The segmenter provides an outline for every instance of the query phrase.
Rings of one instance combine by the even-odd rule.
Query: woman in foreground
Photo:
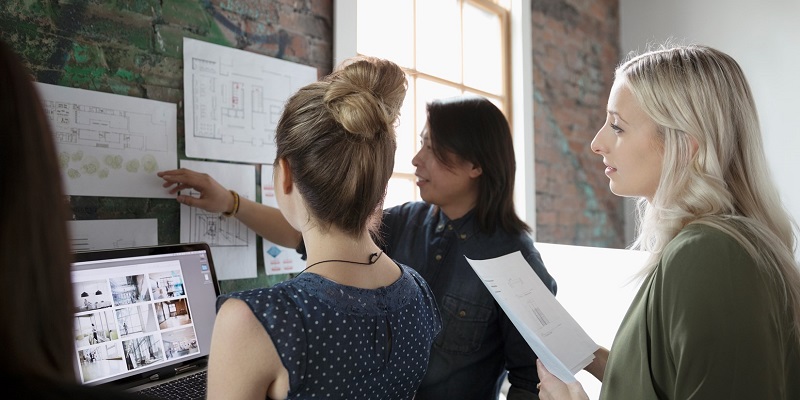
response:
[[[756,108],[747,82],[738,64],[729,55],[705,46],[682,46],[650,52],[630,59],[619,67],[609,98],[606,122],[592,141],[591,149],[603,158],[613,194],[639,198],[639,231],[635,247],[652,253],[642,273],[644,281],[621,324],[609,354],[602,348],[595,362],[587,368],[603,382],[600,399],[800,399],[800,274],[794,256],[795,242],[792,219],[783,207],[766,165]],[[587,399],[579,383],[564,384],[539,364],[540,399]]]
[[[365,57],[351,60],[326,78],[302,88],[288,100],[276,129],[275,191],[281,214],[294,230],[302,234],[307,249],[307,269],[298,276],[269,288],[220,295],[209,359],[208,397],[230,399],[338,398],[411,399],[425,374],[432,344],[442,325],[433,294],[418,273],[384,254],[372,238],[394,162],[395,146],[394,126],[406,91],[406,75],[397,65],[385,60]],[[235,194],[231,215],[243,211]]]

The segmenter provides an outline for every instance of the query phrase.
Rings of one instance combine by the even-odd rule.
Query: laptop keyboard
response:
[[[206,370],[159,385],[150,387],[137,392],[144,397],[154,399],[177,400],[184,400],[205,399],[206,394],[207,376]]]

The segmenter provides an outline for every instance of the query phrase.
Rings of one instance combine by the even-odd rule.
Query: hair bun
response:
[[[335,119],[349,133],[371,140],[379,133],[391,131],[392,126],[397,118],[405,95],[407,83],[404,73],[400,67],[390,61],[369,57],[361,57],[352,60],[339,68],[325,79],[329,84],[324,97],[324,103]]]

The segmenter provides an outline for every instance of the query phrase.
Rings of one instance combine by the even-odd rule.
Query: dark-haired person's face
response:
[[[478,184],[478,178],[482,172],[480,168],[476,168],[472,163],[465,161],[454,154],[449,154],[451,166],[445,165],[435,156],[431,146],[430,132],[427,127],[421,136],[421,146],[419,151],[412,160],[412,164],[416,167],[415,174],[422,199],[427,202],[438,206],[449,218],[453,219],[461,217],[473,208],[477,202]]]

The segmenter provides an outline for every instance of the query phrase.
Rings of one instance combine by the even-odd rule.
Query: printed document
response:
[[[161,185],[162,180],[155,175],[157,171],[177,168],[177,106],[171,103],[40,83],[35,84],[42,99],[46,116],[50,124],[56,144],[66,195],[153,198],[171,198]]]
[[[181,242],[205,242],[209,244],[215,262],[217,279],[222,280],[253,278],[257,277],[257,247],[256,234],[237,218],[226,217],[219,213],[211,213],[198,208],[181,204],[181,221],[180,238]],[[180,167],[212,175],[224,187],[237,191],[241,199],[256,200],[255,169],[254,165],[191,160],[180,160]],[[200,192],[191,189],[180,192],[195,197],[200,197]]]
[[[185,37],[183,41],[184,61],[184,93],[185,151],[187,157],[250,163],[273,164],[276,154],[275,129],[282,113],[284,104],[295,92],[304,86],[317,80],[317,68],[251,52],[205,42]]]
[[[519,251],[496,258],[485,260],[467,260],[526,341],[550,372],[566,383],[576,381],[575,374],[588,365],[594,358],[594,353],[599,347],[555,298],[532,269]]]

